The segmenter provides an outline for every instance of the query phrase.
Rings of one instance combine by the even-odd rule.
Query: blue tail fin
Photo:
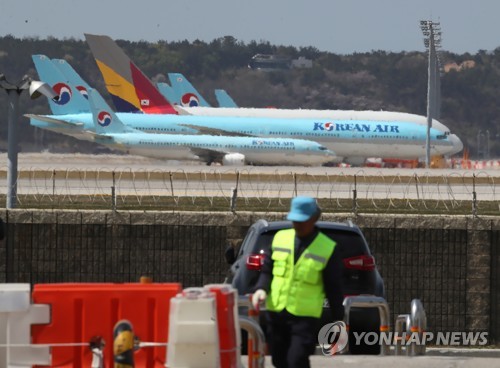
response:
[[[32,59],[39,75],[40,79],[50,85],[59,96],[59,100],[55,101],[49,99],[49,105],[53,114],[58,115],[66,114],[85,113],[90,112],[88,101],[73,87],[68,79],[52,62],[46,55],[32,55]]]
[[[173,104],[175,105],[179,105],[180,104],[180,100],[177,95],[175,91],[170,85],[166,83],[160,82],[161,83],[157,83],[157,87],[161,94],[169,101]]]
[[[198,106],[205,107],[210,107],[210,105],[201,95],[194,87],[182,74],[178,73],[168,73],[170,83],[175,92],[177,97],[176,101],[179,105],[187,107],[194,107]]]
[[[102,97],[97,90],[90,88],[88,92],[90,107],[93,117],[94,126],[96,133],[100,134],[117,133],[123,133],[129,131],[129,130],[119,119],[110,107],[105,101]]]
[[[221,89],[216,89],[215,91],[215,95],[219,105],[219,107],[232,108],[237,108],[238,106],[225,90]]]
[[[52,59],[51,61],[60,72],[65,76],[68,81],[70,85],[74,86],[79,93],[88,101],[88,91],[91,87],[75,70],[66,60],[60,59]]]

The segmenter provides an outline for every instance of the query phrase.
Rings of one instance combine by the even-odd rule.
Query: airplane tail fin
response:
[[[180,105],[186,107],[194,107],[198,106],[205,107],[210,107],[210,105],[195,88],[181,73],[168,73],[170,83],[172,87],[175,92],[177,97],[176,102]]]
[[[123,124],[103,98],[97,90],[90,88],[88,92],[90,107],[93,117],[94,126],[96,134],[117,133],[124,133],[129,129]]]
[[[180,101],[177,97],[176,93],[174,90],[168,83],[160,82],[161,83],[157,83],[157,87],[161,94],[169,101],[175,105],[179,105]]]
[[[238,108],[238,106],[225,90],[221,89],[216,89],[215,91],[215,95],[219,105],[219,107],[232,108]]]
[[[79,93],[74,88],[68,79],[52,62],[46,55],[32,55],[33,62],[41,80],[49,84],[60,97],[56,101],[49,99],[49,105],[51,110],[54,115],[72,114],[79,113],[86,113],[90,112],[88,101]]]
[[[51,60],[54,65],[66,78],[70,85],[74,86],[79,93],[88,101],[88,91],[91,87],[76,71],[66,60],[62,59],[53,59]]]
[[[117,44],[112,39],[107,36],[85,34],[86,40],[93,54],[97,64],[103,76],[107,88],[113,99],[115,105],[119,111],[152,113],[163,114],[178,114],[174,108],[158,90],[147,76],[137,67]]]

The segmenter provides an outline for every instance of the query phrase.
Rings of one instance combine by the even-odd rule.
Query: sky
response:
[[[133,41],[193,41],[197,39],[208,42],[223,36],[232,36],[245,43],[252,41],[268,41],[272,44],[299,47],[313,46],[320,50],[341,54],[379,50],[398,52],[403,51],[424,51],[423,36],[419,25],[421,20],[432,20],[441,24],[442,34],[442,50],[461,54],[467,52],[474,54],[479,50],[491,51],[500,46],[500,0],[282,0],[191,0],[185,1],[149,0],[0,0],[0,37],[9,34],[19,38],[30,37],[63,39],[68,38],[84,39],[84,33],[108,35],[112,38]]]

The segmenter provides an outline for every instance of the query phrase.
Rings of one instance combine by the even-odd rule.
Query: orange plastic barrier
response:
[[[235,317],[235,305],[237,302],[236,290],[226,284],[212,284],[204,286],[216,295],[218,329],[219,335],[220,358],[221,368],[238,368],[240,359],[239,350],[239,342],[237,336],[237,331]]]
[[[32,295],[34,304],[49,304],[51,308],[51,324],[32,326],[32,343],[86,343],[98,335],[105,340],[104,357],[105,367],[113,367],[113,328],[116,322],[122,319],[127,319],[132,323],[135,335],[143,342],[167,342],[170,299],[182,290],[181,285],[177,283],[124,284],[102,283],[70,283],[66,284],[35,284]],[[52,347],[52,367],[82,368],[89,367],[92,361],[92,352],[85,345],[75,347]],[[166,347],[148,347],[137,350],[134,355],[136,367],[165,367]]]

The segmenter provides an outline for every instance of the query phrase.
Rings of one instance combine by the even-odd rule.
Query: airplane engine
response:
[[[240,166],[245,165],[245,157],[243,154],[237,153],[231,153],[225,155],[222,160],[222,164],[225,166]]]

